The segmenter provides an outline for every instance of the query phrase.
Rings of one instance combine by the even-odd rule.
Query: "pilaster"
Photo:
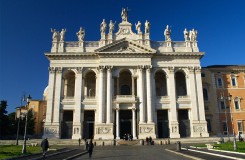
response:
[[[143,81],[143,72],[144,66],[138,66],[139,84],[138,82],[139,88],[139,106],[140,118],[139,116],[140,122],[138,123],[142,124],[140,123],[145,123],[145,119],[144,106],[144,96]]]
[[[98,118],[99,116],[98,121],[99,124],[103,123],[104,107],[104,68],[106,67],[102,66],[100,66],[98,67],[99,75],[99,96],[98,94],[99,98],[99,103],[98,101],[99,105],[98,105],[99,107],[98,108],[99,112],[98,115],[99,113]]]

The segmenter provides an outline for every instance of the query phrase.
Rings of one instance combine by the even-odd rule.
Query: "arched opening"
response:
[[[64,75],[64,90],[63,94],[64,92],[64,97],[74,97],[75,91],[75,73],[72,71],[67,71]]]
[[[156,71],[155,78],[155,84],[156,96],[166,96],[167,94],[167,85],[166,76],[162,71],[158,71],[157,73]]]
[[[96,93],[96,76],[94,72],[92,71],[90,71],[86,73],[85,76],[85,81],[84,92],[84,96],[86,97],[91,97],[89,98],[94,97],[95,97]]]
[[[179,96],[186,96],[187,94],[186,85],[186,81],[185,74],[183,72],[179,71],[175,73],[175,77],[176,91],[176,95]]]
[[[132,79],[131,72],[128,70],[123,70],[125,71],[121,71],[119,75],[119,81],[120,95],[131,95],[132,93]]]

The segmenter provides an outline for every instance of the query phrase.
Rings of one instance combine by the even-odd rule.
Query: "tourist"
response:
[[[91,138],[89,145],[88,146],[89,158],[91,159],[92,154],[94,145],[93,146],[92,140]]]
[[[81,139],[79,137],[78,141],[79,145],[80,148]]]
[[[149,144],[152,145],[152,137],[150,135],[149,140]]]
[[[48,147],[49,149],[49,144],[47,138],[45,138],[41,143],[41,145],[43,153],[43,158],[45,158]]]
[[[149,141],[148,137],[146,137],[146,145],[148,145],[148,141]]]

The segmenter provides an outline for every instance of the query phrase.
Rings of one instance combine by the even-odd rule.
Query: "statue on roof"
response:
[[[128,8],[127,10],[123,8],[122,11],[121,15],[123,23],[124,22],[128,22]]]
[[[169,29],[169,25],[167,25],[165,30],[164,33],[165,37],[165,41],[171,41],[170,34],[171,36],[171,30]]]
[[[142,33],[141,29],[141,24],[139,20],[137,24],[135,24],[137,32],[139,33],[137,34]]]
[[[85,35],[85,31],[84,29],[83,31],[81,26],[79,32],[76,33],[80,42],[83,42],[84,40]]]
[[[146,19],[145,26],[145,34],[148,33],[149,35],[150,31],[150,24]]]
[[[54,31],[51,27],[51,31],[53,34],[52,39],[53,37],[53,41],[58,41],[59,39],[59,34],[58,30],[57,32],[55,28]]]
[[[105,33],[107,28],[107,24],[106,23],[104,18],[101,24],[101,28],[100,29],[101,33]]]
[[[60,34],[60,41],[64,41],[65,37],[66,29],[62,29],[61,33]]]
[[[194,27],[193,30],[189,32],[190,36],[189,34],[190,41],[196,41],[197,37],[197,31],[194,30]]]
[[[110,20],[109,29],[109,33],[113,33],[114,29],[115,31],[115,26],[116,22],[114,23],[113,24],[112,20]]]
[[[189,35],[189,33],[185,27],[184,34],[185,41],[188,41]]]

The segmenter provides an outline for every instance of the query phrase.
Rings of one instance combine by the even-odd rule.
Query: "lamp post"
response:
[[[230,142],[229,131],[227,119],[227,109],[225,104],[225,111],[226,125],[226,129],[228,138],[228,142]],[[223,97],[222,93],[220,99],[223,100],[225,100],[224,95]]]
[[[27,109],[26,118],[25,127],[24,140],[22,151],[23,154],[26,153],[26,138],[27,126],[28,112],[29,104],[31,100],[31,97],[29,93],[29,97],[28,95],[26,102],[27,100]]]
[[[233,136],[234,150],[237,150],[236,138],[235,135],[234,126],[232,112],[231,105],[232,95],[229,94],[228,97],[229,104],[230,110],[230,114],[232,125],[233,132]]]
[[[18,145],[19,135],[19,127],[20,123],[21,113],[22,101],[25,101],[25,96],[24,94],[21,98],[21,105],[19,111],[20,115],[19,113],[18,125],[17,132],[16,145]]]

